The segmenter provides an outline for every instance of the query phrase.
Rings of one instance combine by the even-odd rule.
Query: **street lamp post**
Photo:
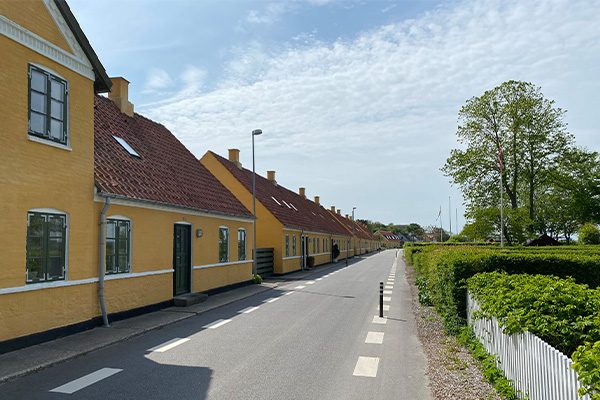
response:
[[[355,219],[354,212],[356,208],[357,207],[353,207],[352,210],[352,239],[354,242],[354,223]],[[355,255],[355,243],[353,243],[353,258]]]
[[[252,180],[253,202],[253,215],[254,219],[253,224],[253,259],[252,272],[253,276],[257,274],[257,268],[256,245],[257,241],[256,236],[257,236],[256,231],[256,187],[255,160],[254,137],[262,134],[262,129],[256,129],[252,131],[252,163],[253,171]]]

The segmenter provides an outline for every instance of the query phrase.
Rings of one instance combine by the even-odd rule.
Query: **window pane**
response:
[[[30,117],[30,130],[33,132],[42,134],[46,135],[46,116],[33,112],[31,112]]]
[[[123,255],[127,256],[128,254],[128,243],[127,239],[119,239],[118,242],[118,249],[119,255]]]
[[[27,263],[27,281],[38,281],[44,279],[43,270],[42,258],[28,258]]]
[[[59,121],[52,119],[51,118],[51,123],[50,136],[61,141],[63,140],[63,123]]]
[[[115,257],[114,255],[107,255],[106,260],[106,272],[109,273],[114,273],[116,272]]]
[[[61,102],[55,100],[51,100],[51,116],[56,119],[63,121],[63,114],[64,104]]]
[[[47,270],[47,279],[51,280],[56,279],[62,278],[64,275],[64,263],[62,257],[51,257],[48,259]]]
[[[53,257],[62,257],[64,247],[62,238],[54,238],[50,237],[48,240],[48,256]]]
[[[127,255],[119,255],[118,264],[118,272],[128,272],[129,268],[128,267],[128,259]]]
[[[27,233],[29,237],[42,237],[44,232],[44,228],[45,220],[44,216],[39,214],[29,214],[29,224]]]
[[[39,112],[44,114],[47,113],[46,107],[47,105],[47,99],[45,95],[34,92],[31,92],[31,110]]]
[[[120,221],[118,225],[119,229],[119,237],[126,240],[128,236],[129,226],[129,222],[125,221]]]
[[[106,255],[109,256],[115,255],[116,251],[115,240],[113,239],[107,239],[106,242]]]
[[[47,92],[46,89],[46,75],[34,70],[31,70],[31,88],[38,91],[45,93]]]
[[[115,238],[115,225],[116,225],[115,221],[109,221],[111,220],[107,221],[106,230],[106,237],[109,238]]]
[[[51,81],[51,97],[58,100],[63,101],[65,89],[64,84],[53,79]]]

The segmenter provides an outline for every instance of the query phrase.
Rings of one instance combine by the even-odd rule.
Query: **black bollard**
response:
[[[379,317],[383,318],[383,297],[384,283],[382,282],[380,282],[380,301],[379,306],[380,304],[379,311]]]

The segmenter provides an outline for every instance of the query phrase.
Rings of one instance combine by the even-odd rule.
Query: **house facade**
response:
[[[308,266],[309,258],[313,259],[313,265],[325,264],[334,261],[335,246],[339,251],[338,259],[345,259],[350,252],[351,234],[321,204],[318,196],[313,200],[306,198],[305,189],[301,188],[294,192],[278,184],[276,180],[274,171],[268,171],[267,178],[256,174],[256,206],[257,248],[272,248],[274,255],[274,273],[283,274],[298,270]],[[202,158],[200,162],[248,208],[252,210],[252,171],[242,167],[239,158],[239,150],[230,148],[228,159],[209,151]]]
[[[381,240],[382,247],[387,249],[394,248],[400,248],[403,246],[404,242],[400,236],[392,232],[383,230],[378,230],[374,235]]]
[[[252,215],[166,128],[135,113],[127,95],[127,81],[121,78],[110,79],[64,0],[0,1],[0,97],[2,116],[0,127],[0,205],[5,217],[0,234],[2,254],[0,269],[0,353],[98,325],[105,315],[107,320],[171,304],[175,295],[208,290],[251,280]],[[109,92],[109,98],[97,95]]]

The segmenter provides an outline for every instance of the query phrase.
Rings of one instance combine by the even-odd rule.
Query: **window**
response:
[[[292,252],[293,256],[296,256],[297,254],[297,247],[296,240],[296,236],[295,233],[292,237]]]
[[[35,212],[28,212],[28,218],[26,254],[26,283],[32,283],[59,280],[64,280],[66,267],[66,216],[63,214],[58,214]]]
[[[68,140],[67,133],[67,102],[68,90],[66,81],[50,73],[32,65],[29,65],[29,134],[35,136],[41,137],[48,140],[66,145]]]
[[[315,254],[317,251],[317,238],[313,238],[312,245],[313,254]]]
[[[320,242],[319,238],[316,238],[316,242],[317,246],[316,253],[320,253]]]
[[[285,235],[285,256],[288,257],[290,256],[290,251],[289,235]]]
[[[115,219],[107,219],[106,232],[106,274],[128,273],[131,271],[130,256],[130,232],[130,221]]]
[[[238,232],[238,260],[246,260],[246,233],[245,229],[239,229]]]
[[[129,154],[135,157],[140,158],[142,158],[140,156],[133,148],[128,142],[121,138],[113,135],[113,137]]]
[[[220,227],[219,230],[219,262],[227,262],[228,260],[228,249],[229,235],[229,231],[227,227]]]

